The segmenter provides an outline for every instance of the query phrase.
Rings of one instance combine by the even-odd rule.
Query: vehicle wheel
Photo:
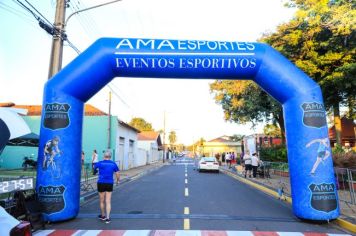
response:
[[[216,171],[219,175],[220,171],[219,170]]]

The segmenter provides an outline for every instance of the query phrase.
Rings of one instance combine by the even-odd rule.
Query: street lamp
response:
[[[79,11],[76,11],[69,15],[64,24],[64,30],[65,28],[66,27],[69,20],[73,15],[78,14],[81,12],[87,11],[92,9],[107,5],[117,2],[122,1],[123,0],[115,0],[101,4],[86,8],[78,10]]]
[[[74,12],[64,21],[65,17],[65,9],[67,6],[67,0],[57,0],[56,12],[55,17],[55,28],[52,41],[52,45],[48,78],[49,79],[60,70],[62,66],[63,44],[64,39],[68,41],[65,32],[65,30],[69,20],[73,15],[96,8],[118,2],[123,0],[115,0],[97,5],[79,10]]]

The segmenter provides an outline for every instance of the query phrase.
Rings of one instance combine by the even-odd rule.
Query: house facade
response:
[[[252,153],[257,153],[260,147],[269,147],[279,145],[283,144],[282,143],[282,138],[278,137],[275,137],[263,134],[250,134],[252,135],[248,135],[243,138],[243,149],[244,151],[249,150],[251,154]]]
[[[139,131],[125,123],[121,121],[115,116],[110,116],[106,113],[86,103],[84,111],[82,143],[82,149],[85,154],[85,158],[84,163],[91,164],[93,150],[97,150],[99,160],[102,160],[104,151],[109,149],[113,152],[112,160],[116,162],[122,170],[134,167],[138,164],[135,158],[139,158],[137,152],[137,135]],[[38,147],[6,146],[0,156],[0,168],[21,168],[24,156],[34,156],[33,160],[37,160],[38,152]],[[20,105],[10,104],[6,106],[27,109],[28,113],[24,118],[33,133],[39,134],[42,108],[40,105]]]
[[[115,157],[116,155],[116,162],[121,170],[125,170],[144,165],[146,164],[145,160],[139,155],[138,150],[138,143],[137,136],[140,131],[124,122],[118,119],[118,128],[116,138],[116,149],[115,147],[116,152]]]
[[[356,151],[356,125],[354,121],[354,120],[346,118],[347,117],[342,117],[341,120],[341,127],[342,131],[341,136],[342,146],[347,148],[351,148]],[[335,126],[332,126],[329,130],[329,137],[331,146],[334,147],[336,143],[336,135]]]
[[[241,142],[239,141],[233,141],[230,136],[228,136],[224,135],[224,136],[219,137],[203,143],[204,144],[197,147],[197,151],[202,155],[203,154],[206,156],[216,156],[214,155],[218,153],[220,154],[229,152],[233,152],[236,154],[234,155],[239,155],[241,152]]]
[[[147,164],[152,163],[162,160],[163,158],[162,142],[161,137],[159,132],[151,131],[142,131],[142,132],[138,134],[138,146],[141,151],[142,152],[146,153]]]

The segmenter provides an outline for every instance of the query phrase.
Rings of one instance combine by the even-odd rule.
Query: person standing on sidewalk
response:
[[[226,162],[229,169],[231,168],[231,156],[230,152],[227,152],[226,157]]]
[[[97,150],[95,149],[93,150],[92,159],[92,174],[95,175],[96,175],[96,171],[95,170],[94,165],[99,161],[98,158]]]
[[[260,160],[259,162],[259,158],[258,158],[256,153],[253,153],[251,157],[251,161],[253,176],[253,178],[256,178],[257,174],[257,170]]]
[[[94,169],[99,171],[99,176],[97,184],[97,188],[99,193],[101,214],[98,217],[106,223],[110,223],[111,201],[111,197],[113,189],[114,180],[113,176],[115,172],[116,184],[118,184],[120,177],[119,173],[119,169],[115,162],[111,161],[111,152],[107,150],[104,154],[104,160],[98,162],[94,165]]]
[[[247,150],[243,158],[243,159],[245,166],[245,170],[244,177],[246,178],[248,174],[251,179],[251,172],[252,168],[251,161],[251,156],[248,154],[250,153],[249,150]]]

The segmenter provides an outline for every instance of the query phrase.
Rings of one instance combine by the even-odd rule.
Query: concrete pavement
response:
[[[184,231],[189,233],[205,231],[210,233],[216,230],[241,230],[293,232],[344,233],[339,229],[326,224],[319,225],[302,222],[294,217],[289,205],[254,189],[238,182],[226,175],[214,173],[200,173],[194,169],[192,164],[177,162],[176,165],[165,166],[134,181],[130,181],[117,187],[119,191],[114,191],[112,197],[112,205],[111,224],[105,224],[97,219],[98,211],[98,199],[94,198],[83,205],[77,218],[67,222],[59,222],[49,226],[48,229],[73,231],[84,229],[89,232],[104,230],[102,236],[109,231],[123,230],[179,230],[183,229],[188,230],[195,229],[195,231]],[[201,235],[197,233],[192,235]]]
[[[225,173],[229,175],[236,176],[238,180],[256,188],[273,196],[278,197],[278,192],[277,194],[278,189],[283,185],[285,192],[287,202],[291,203],[292,200],[290,196],[290,186],[289,177],[275,176],[271,174],[271,178],[244,178],[242,171],[243,171],[242,166],[235,166],[230,169],[225,165],[221,166],[221,170]],[[356,233],[356,217],[355,213],[356,208],[355,206],[351,206],[341,201],[339,202],[341,213],[340,217],[335,221],[338,225],[345,229],[354,233]]]
[[[135,179],[141,177],[141,176],[156,170],[160,168],[165,165],[170,164],[167,160],[164,164],[161,160],[157,162],[146,165],[134,168],[127,170],[120,171],[120,180],[119,187],[120,185]],[[97,176],[92,176],[86,179],[82,177],[81,190],[81,196],[80,200],[81,204],[85,203],[85,202],[93,197],[97,196]],[[118,187],[119,186],[114,185],[114,189]]]

